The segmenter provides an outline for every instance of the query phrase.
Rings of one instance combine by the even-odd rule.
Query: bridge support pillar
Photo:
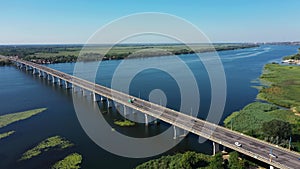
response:
[[[99,101],[99,95],[93,92],[93,101],[95,102]]]
[[[145,115],[145,124],[147,127],[149,123],[148,119],[148,115],[147,114],[143,114]]]
[[[218,143],[213,142],[213,155],[217,155],[215,154],[218,153],[220,151],[219,147],[220,147]]]
[[[65,81],[65,88],[68,89],[72,88],[72,83]]]
[[[173,139],[177,139],[177,130],[175,126],[173,126],[173,128],[174,134]]]
[[[36,68],[33,68],[33,72],[34,76],[36,74],[38,74],[38,72]]]
[[[105,101],[107,99],[105,97],[101,96],[100,99],[101,101]]]
[[[40,70],[38,70],[39,74],[39,77],[43,77],[43,72]]]
[[[183,137],[187,136],[188,132],[187,130],[183,130],[183,136],[182,134]]]
[[[58,83],[58,78],[56,76],[52,76],[52,83],[55,83],[53,84]]]
[[[26,71],[32,70],[32,67],[27,65],[26,67]]]
[[[52,79],[52,75],[48,74],[48,78],[47,76],[48,81],[51,81]]]
[[[81,88],[82,94],[84,96],[88,95],[87,94],[86,92],[87,92],[85,89]]]
[[[177,127],[173,125],[173,129],[174,133],[173,139],[175,139],[185,137],[188,133],[188,131]],[[157,123],[157,119],[153,122],[156,124]]]
[[[127,106],[123,105],[123,110],[124,116],[127,116],[127,112],[126,107]]]
[[[59,86],[63,86],[63,80],[59,78],[58,81]]]
[[[46,78],[48,77],[48,73],[44,72],[43,73],[43,77]]]
[[[110,100],[108,98],[107,100],[107,108],[112,108],[112,105]]]
[[[74,84],[72,88],[74,93],[78,92],[77,91],[77,88],[79,87],[76,86]]]

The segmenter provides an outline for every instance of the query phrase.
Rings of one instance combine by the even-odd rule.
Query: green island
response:
[[[122,127],[128,127],[135,126],[135,123],[131,121],[127,120],[118,120],[114,121],[114,123],[115,124]]]
[[[138,169],[166,169],[170,168],[175,169],[196,169],[200,168],[207,169],[226,169],[224,168],[233,169],[240,169],[257,168],[257,165],[254,164],[246,160],[240,158],[238,153],[237,152],[233,152],[229,153],[229,158],[224,156],[220,153],[218,153],[214,156],[211,156],[203,154],[190,151],[188,151],[184,153],[178,153],[174,155],[163,156],[157,159],[151,160],[140,165],[135,168]]]
[[[10,124],[18,121],[27,119],[42,112],[46,110],[46,108],[38,108],[40,109],[36,109],[22,112],[14,113],[12,113],[0,116],[0,128],[4,127]]]
[[[0,140],[9,136],[15,133],[15,131],[8,131],[10,132],[0,133]]]
[[[77,153],[75,153],[68,155],[68,156],[54,164],[52,167],[52,169],[79,169],[80,167],[80,165],[82,161],[82,157],[81,155]]]
[[[193,50],[187,46],[182,44],[131,44],[115,45],[109,51],[109,46],[105,45],[91,45],[87,46],[79,45],[34,45],[4,46],[0,46],[0,54],[6,56],[17,56],[22,59],[38,63],[46,64],[53,63],[60,63],[80,61],[93,61],[102,59],[103,60],[109,60],[129,58],[144,57],[148,57],[170,55],[176,55],[196,53],[215,51],[231,50],[249,48],[256,47],[259,45],[251,44],[236,44],[230,43],[228,44],[215,44],[211,45],[205,44],[190,44],[189,46],[195,50]],[[84,47],[83,51],[80,50]]]
[[[40,154],[43,152],[46,152],[50,150],[51,149],[56,149],[60,150],[68,148],[74,145],[74,144],[64,138],[63,138],[59,136],[55,136],[48,138],[39,143],[38,145],[31,149],[25,152],[20,159],[20,161],[25,160],[27,160],[39,155]]]
[[[257,98],[266,102],[264,103],[257,101],[246,106],[241,110],[233,113],[225,119],[224,123],[226,127],[246,134],[281,146],[286,148],[290,148],[296,151],[300,151],[300,115],[299,111],[300,107],[300,67],[298,66],[271,64],[266,64],[260,79],[263,86],[261,87]]]

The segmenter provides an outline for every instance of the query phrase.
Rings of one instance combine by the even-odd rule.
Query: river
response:
[[[9,137],[0,141],[0,168],[47,168],[60,159],[73,152],[77,152],[83,155],[83,159],[82,168],[132,168],[139,164],[155,157],[143,159],[135,159],[120,157],[110,153],[99,147],[85,134],[78,121],[74,108],[72,98],[72,90],[67,90],[44,79],[23,70],[21,71],[13,66],[0,67],[0,115],[44,107],[48,108],[45,112],[26,120],[12,124],[4,128],[0,129],[0,133],[16,129],[16,133]],[[258,92],[253,86],[260,84],[257,80],[261,73],[264,65],[271,62],[280,62],[282,57],[296,53],[300,46],[275,46],[263,45],[259,47],[246,49],[218,52],[224,67],[227,83],[227,94],[225,107],[220,124],[231,113],[241,109],[249,103],[254,101]],[[132,79],[129,93],[147,100],[150,93],[153,89],[159,89],[165,92],[168,107],[178,110],[181,101],[179,88],[174,79],[167,73],[157,69],[145,69]],[[195,54],[179,55],[179,58],[189,67],[196,79],[201,99],[198,117],[205,119],[209,108],[211,99],[209,77],[202,63]],[[55,135],[59,135],[66,138],[76,145],[72,148],[62,151],[47,152],[35,158],[22,162],[16,162],[24,152],[46,138]],[[177,152],[183,152],[187,150],[192,150],[208,154],[212,154],[212,147],[209,141],[199,144],[198,139],[195,135],[189,135],[179,144],[164,154],[173,154]],[[120,128],[113,126],[123,133],[136,137],[145,137],[155,135],[167,129],[170,126],[162,122],[159,126],[151,125],[147,127],[143,124],[139,124],[135,127],[131,128]],[[106,86],[110,86],[114,71],[122,61],[121,60],[103,61],[96,77],[96,82]],[[174,56],[166,56],[141,59],[132,59],[128,61],[135,65],[139,65],[146,62],[150,65],[156,63],[167,67],[171,67],[177,73],[179,77],[184,78],[185,74],[181,74],[177,64],[172,63]],[[59,64],[52,64],[47,66],[64,72],[72,74],[75,63],[63,63]],[[114,108],[112,112],[104,115],[107,120],[111,122],[115,119],[120,119]],[[88,69],[80,71],[87,79],[91,79]],[[80,63],[86,67],[90,67],[96,64],[95,62]],[[101,110],[106,107],[99,103]],[[125,74],[130,72],[130,69],[125,69]],[[85,104],[92,104],[88,99]]]

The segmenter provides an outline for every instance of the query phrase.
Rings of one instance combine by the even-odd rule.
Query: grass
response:
[[[15,133],[15,131],[8,131],[10,132],[1,133],[0,136],[0,140],[9,136]]]
[[[115,124],[122,127],[130,127],[135,125],[135,123],[131,121],[127,120],[121,121],[123,120],[116,120],[118,121],[114,121],[114,125]]]
[[[268,64],[264,67],[266,71],[262,74],[261,79],[267,82],[269,82],[269,85],[260,90],[260,92],[258,95],[258,99],[265,100],[267,101],[283,107],[290,108],[296,107],[300,106],[300,67],[298,66],[292,66],[273,64]]]
[[[0,128],[4,127],[15,122],[27,119],[42,112],[46,110],[46,108],[39,108],[41,109],[37,109],[21,112],[17,113],[13,113],[0,116]]]
[[[25,152],[20,159],[21,160],[27,160],[39,155],[40,154],[43,152],[49,151],[50,149],[57,148],[60,150],[65,149],[74,145],[69,141],[59,136],[54,136],[49,138],[48,138],[39,143],[38,145],[31,149]]]
[[[79,169],[80,167],[80,165],[82,161],[82,157],[81,155],[77,153],[72,153],[74,154],[71,154],[64,158],[63,160],[59,161],[52,166],[52,169]]]
[[[268,122],[274,119],[280,120],[288,122],[294,126],[293,130],[294,134],[300,134],[300,131],[296,131],[298,130],[297,124],[298,126],[300,123],[300,116],[296,116],[294,113],[289,110],[284,110],[272,104],[267,103],[255,102],[248,105],[241,110],[242,111],[235,112],[229,116],[224,120],[224,123],[227,128],[231,128],[231,121],[232,123],[233,130],[239,131],[249,135],[259,137],[262,139],[262,133],[261,129],[263,123]]]

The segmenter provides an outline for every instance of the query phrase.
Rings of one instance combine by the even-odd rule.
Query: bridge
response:
[[[146,121],[145,120],[146,125],[148,122],[147,118],[150,116],[161,120],[174,126],[174,139],[176,139],[178,135],[176,132],[176,127],[212,141],[213,143],[213,155],[219,150],[218,146],[221,145],[261,161],[270,165],[270,168],[276,167],[277,168],[289,169],[294,168],[300,168],[300,154],[290,150],[278,146],[243,134],[209,122],[185,114],[177,111],[172,110],[139,98],[134,97],[118,91],[85,80],[38,64],[10,57],[9,59],[19,67],[33,72],[33,74],[38,74],[39,76],[47,78],[53,82],[63,86],[66,88],[78,87],[84,90],[90,91],[93,95],[93,100],[98,101],[104,98],[108,99],[107,103],[112,100],[124,106],[124,108],[128,107],[140,112],[144,113]],[[270,152],[271,148],[275,156],[271,157]],[[243,146],[234,145],[237,141]],[[134,99],[134,102],[128,102],[128,99]]]

